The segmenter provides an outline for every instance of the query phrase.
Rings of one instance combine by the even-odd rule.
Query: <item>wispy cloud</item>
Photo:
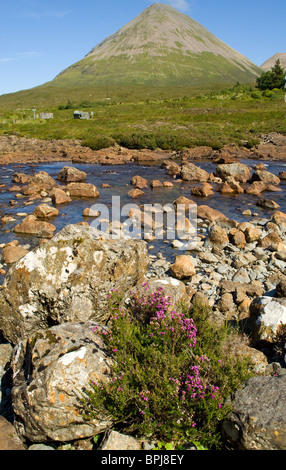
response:
[[[175,8],[176,9],[180,10],[185,12],[190,11],[190,6],[188,1],[186,0],[166,0],[161,3],[166,3]]]
[[[39,52],[33,51],[25,51],[23,52],[19,52],[14,54],[9,57],[0,58],[0,63],[3,63],[15,61],[22,59],[26,59],[28,58],[35,57],[39,56]]]
[[[25,14],[25,16],[27,16],[31,18],[39,19],[44,18],[62,18],[66,16],[70,13],[70,10],[63,11],[57,10],[46,10],[38,12],[30,11]]]

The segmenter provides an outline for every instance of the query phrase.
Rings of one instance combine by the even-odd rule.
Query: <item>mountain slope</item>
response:
[[[286,53],[277,53],[274,55],[262,64],[261,67],[264,71],[270,70],[275,64],[278,59],[280,60],[280,66],[286,70]]]
[[[259,68],[242,55],[217,38],[199,23],[169,6],[161,4],[153,4],[125,26],[92,49],[85,58],[61,72],[51,83],[61,86],[90,83],[101,85],[107,82],[111,84],[185,85],[202,85],[216,83],[253,82],[261,72]]]

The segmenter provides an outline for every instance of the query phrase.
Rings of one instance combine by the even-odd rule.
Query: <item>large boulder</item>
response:
[[[66,188],[68,191],[71,197],[88,198],[95,198],[99,196],[99,193],[96,187],[92,184],[88,183],[77,182],[73,182],[68,184]]]
[[[58,180],[62,182],[81,182],[85,180],[87,176],[88,175],[84,172],[74,167],[65,166],[59,173],[57,177]]]
[[[159,278],[151,279],[146,282],[139,284],[132,289],[132,294],[140,298],[147,294],[152,294],[158,290],[158,289],[162,289],[162,294],[165,298],[169,298],[170,303],[171,301],[170,309],[175,310],[182,304],[189,304],[191,300],[191,297],[184,283],[181,281],[172,277],[165,277],[163,278]],[[123,306],[127,303],[130,296],[129,292],[124,300],[123,299],[122,306]]]
[[[108,314],[106,310],[107,301],[106,297],[112,288],[118,289],[123,293],[136,284],[146,273],[148,266],[147,244],[142,240],[105,240],[99,237],[99,232],[94,227],[78,225],[68,225],[50,240],[41,246],[30,252],[10,269],[3,284],[0,295],[0,329],[7,340],[15,344],[32,333],[48,326],[69,321],[71,322],[93,320],[101,322],[107,322]]]
[[[216,175],[225,181],[226,180],[230,177],[239,182],[243,183],[247,182],[250,178],[251,174],[250,170],[247,165],[238,162],[238,163],[223,164],[219,164],[216,169]]]
[[[208,181],[208,180],[210,176],[208,172],[201,168],[189,162],[185,163],[187,164],[182,165],[181,174],[181,178],[185,181]]]
[[[53,232],[57,229],[54,225],[47,222],[37,220],[37,218],[33,215],[27,215],[21,223],[17,224],[14,228],[14,232],[17,233],[28,234],[38,236],[40,236],[42,232],[46,233],[47,232],[53,234]]]
[[[280,184],[280,178],[277,176],[265,170],[256,170],[253,174],[251,178],[250,182],[259,181],[267,185],[267,184],[278,185]]]
[[[225,441],[228,447],[235,450],[286,450],[286,415],[285,411],[286,389],[286,376],[285,371],[281,372],[276,376],[266,376],[254,377],[245,382],[242,387],[235,392],[231,398],[230,403],[233,410],[224,421],[222,425],[222,433]]]
[[[265,342],[264,341],[271,343],[275,340],[276,334],[279,326],[286,323],[286,298],[278,298],[267,296],[262,296],[255,299],[250,306],[250,310],[252,329],[253,343]]]
[[[107,328],[98,326],[95,322],[85,322],[83,323],[68,323],[55,326],[37,333],[17,345],[14,349],[12,360],[13,386],[12,391],[12,403],[15,416],[14,425],[19,436],[28,441],[37,442],[60,441],[62,442],[94,436],[110,427],[110,421],[105,417],[99,417],[91,420],[84,418],[81,412],[83,406],[80,399],[84,397],[83,390],[89,387],[90,382],[107,381],[112,363],[106,352],[104,345],[99,336],[94,334],[94,327]]]
[[[45,189],[49,189],[57,186],[57,182],[46,172],[44,171],[40,171],[40,172],[33,175],[30,179],[30,184],[38,186],[41,190]]]

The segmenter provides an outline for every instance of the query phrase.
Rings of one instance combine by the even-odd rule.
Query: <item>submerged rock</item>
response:
[[[146,242],[141,240],[109,240],[99,239],[99,233],[94,227],[78,225],[69,225],[47,242],[29,253],[12,267],[8,273],[2,287],[0,295],[0,329],[7,340],[15,344],[32,333],[52,325],[60,323],[93,320],[105,323],[109,315],[106,310],[107,296],[111,289],[118,289],[123,293],[136,284],[145,274],[149,264]]]

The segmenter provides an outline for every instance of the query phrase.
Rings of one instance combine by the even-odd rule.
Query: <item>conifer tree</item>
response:
[[[280,60],[278,58],[275,64],[271,69],[270,71],[263,72],[260,77],[257,78],[256,83],[257,88],[261,90],[272,89],[277,88],[279,89],[284,87],[285,83],[285,73],[286,73],[280,64]]]

